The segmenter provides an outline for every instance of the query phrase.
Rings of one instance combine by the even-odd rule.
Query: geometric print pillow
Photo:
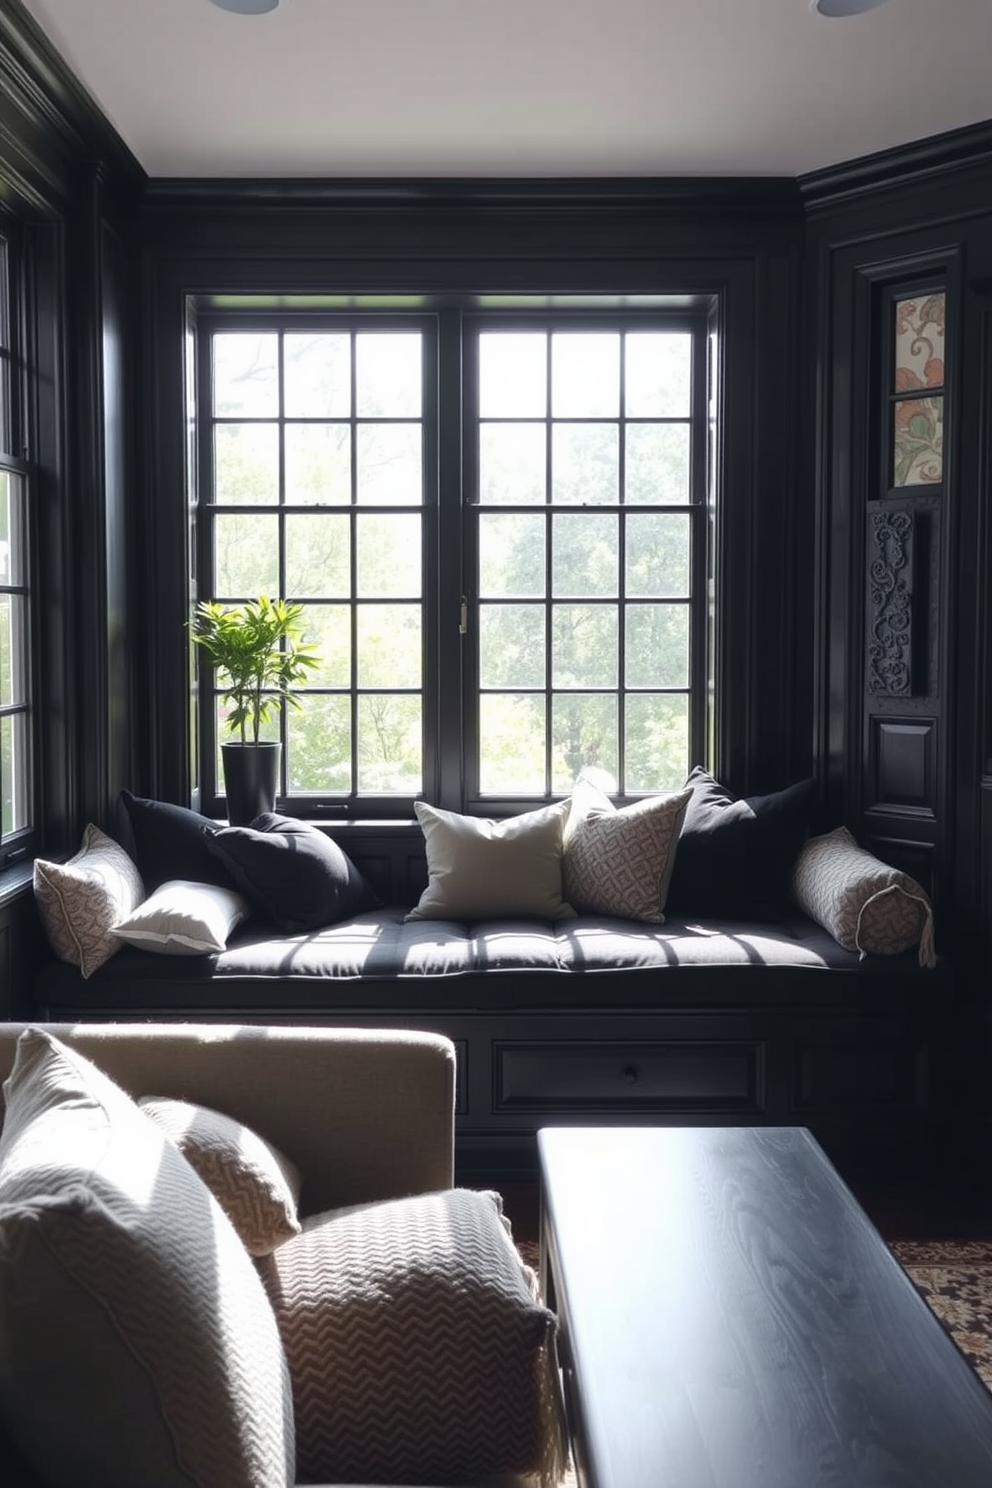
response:
[[[65,863],[35,859],[33,877],[35,895],[41,918],[53,949],[62,960],[78,967],[86,979],[121,949],[122,942],[112,934],[114,926],[143,901],[145,892],[140,872],[123,847],[91,823],[85,829],[79,851]]]
[[[216,1198],[251,1256],[265,1255],[300,1232],[297,1208],[302,1178],[295,1164],[258,1134],[222,1112],[184,1101],[150,1096],[138,1099],[139,1106],[174,1143]]]
[[[809,840],[801,850],[793,870],[792,893],[799,906],[847,949],[865,954],[897,954],[919,944],[919,964],[929,967],[936,964],[932,907],[925,890],[914,878],[883,862],[862,847],[844,826]]]
[[[555,1345],[555,1317],[536,1298],[536,1278],[517,1253],[497,1193],[457,1188],[343,1209],[305,1220],[302,1233],[256,1263],[275,1310],[291,1376],[295,1408],[298,1481],[328,1483],[475,1483],[504,1475],[537,1475],[547,1488],[561,1480],[565,1458],[563,1420]]]
[[[650,796],[619,809],[594,783],[580,778],[573,787],[562,852],[562,893],[579,912],[607,914],[655,924],[664,923],[664,910],[680,832],[692,791],[690,787],[671,794]]]

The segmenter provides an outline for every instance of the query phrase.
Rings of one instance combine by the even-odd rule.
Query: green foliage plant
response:
[[[316,644],[306,640],[300,620],[304,607],[264,595],[237,606],[227,606],[211,601],[197,604],[191,628],[192,640],[204,649],[217,673],[224,701],[231,705],[226,722],[232,733],[240,733],[240,744],[258,744],[260,729],[284,702],[296,708],[301,707],[297,689],[320,660]]]

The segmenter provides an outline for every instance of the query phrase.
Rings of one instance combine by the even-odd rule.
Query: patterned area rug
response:
[[[992,1241],[982,1240],[938,1241],[892,1240],[889,1246],[926,1301],[988,1388],[992,1391]]]

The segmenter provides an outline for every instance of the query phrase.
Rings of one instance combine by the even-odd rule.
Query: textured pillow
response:
[[[925,890],[916,880],[860,847],[848,829],[843,827],[809,840],[798,855],[792,877],[792,893],[799,906],[848,950],[869,954],[897,954],[919,945],[919,964],[930,967],[936,963],[932,907]]]
[[[692,790],[679,841],[666,904],[670,912],[688,916],[774,922],[788,912],[791,874],[795,860],[807,836],[815,786],[809,779],[772,794],[739,799],[699,766],[691,772],[686,783]]]
[[[232,879],[220,861],[208,852],[205,834],[218,829],[209,818],[182,806],[136,796],[124,789],[119,799],[126,815],[134,842],[134,855],[149,894],[167,880],[180,879],[232,887]]]
[[[60,959],[78,967],[86,979],[120,949],[120,941],[114,937],[113,929],[144,897],[144,886],[138,868],[123,848],[91,823],[84,830],[81,847],[74,857],[63,863],[36,858],[33,873],[34,891],[40,915],[52,948]]]
[[[0,1410],[23,1451],[52,1488],[136,1488],[274,1488],[294,1483],[293,1415],[289,1379],[275,1319],[253,1263],[212,1195],[172,1143],[101,1070],[39,1029],[22,1034],[6,1089],[7,1110],[0,1146]]]
[[[296,1165],[258,1134],[222,1112],[184,1101],[149,1096],[138,1100],[141,1108],[174,1142],[216,1198],[251,1255],[263,1256],[301,1231],[297,1211],[301,1180]]]
[[[564,835],[562,862],[563,895],[580,912],[611,914],[650,923],[664,923],[664,909],[680,831],[691,790],[651,797],[618,809],[594,783],[580,779],[573,790]]]
[[[567,800],[500,821],[460,815],[417,801],[413,805],[424,833],[429,881],[416,907],[407,914],[406,919],[431,918],[466,919],[514,914],[556,921],[574,917],[576,911],[562,897],[561,870],[562,832],[569,805]]]
[[[259,1264],[280,1327],[292,1378],[297,1422],[297,1471],[301,1482],[474,1483],[501,1473],[539,1473],[547,1485],[558,1482],[564,1451],[552,1314],[535,1300],[534,1278],[515,1251],[498,1194],[451,1189],[327,1214],[305,1221],[303,1232]]]
[[[184,880],[170,880],[163,884],[114,927],[113,935],[135,947],[160,954],[187,955],[203,954],[222,951],[232,930],[250,914],[250,905],[235,889]]]
[[[251,826],[226,827],[203,837],[208,849],[222,863],[239,891],[283,933],[302,933],[335,923],[363,909],[376,907],[380,903],[348,856],[330,836],[305,822],[274,813],[266,813],[254,820]]]

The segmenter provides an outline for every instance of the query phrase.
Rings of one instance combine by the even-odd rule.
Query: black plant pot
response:
[[[280,742],[260,742],[256,745],[226,742],[221,745],[229,824],[234,825],[249,825],[260,813],[274,811],[278,787],[281,747]]]

